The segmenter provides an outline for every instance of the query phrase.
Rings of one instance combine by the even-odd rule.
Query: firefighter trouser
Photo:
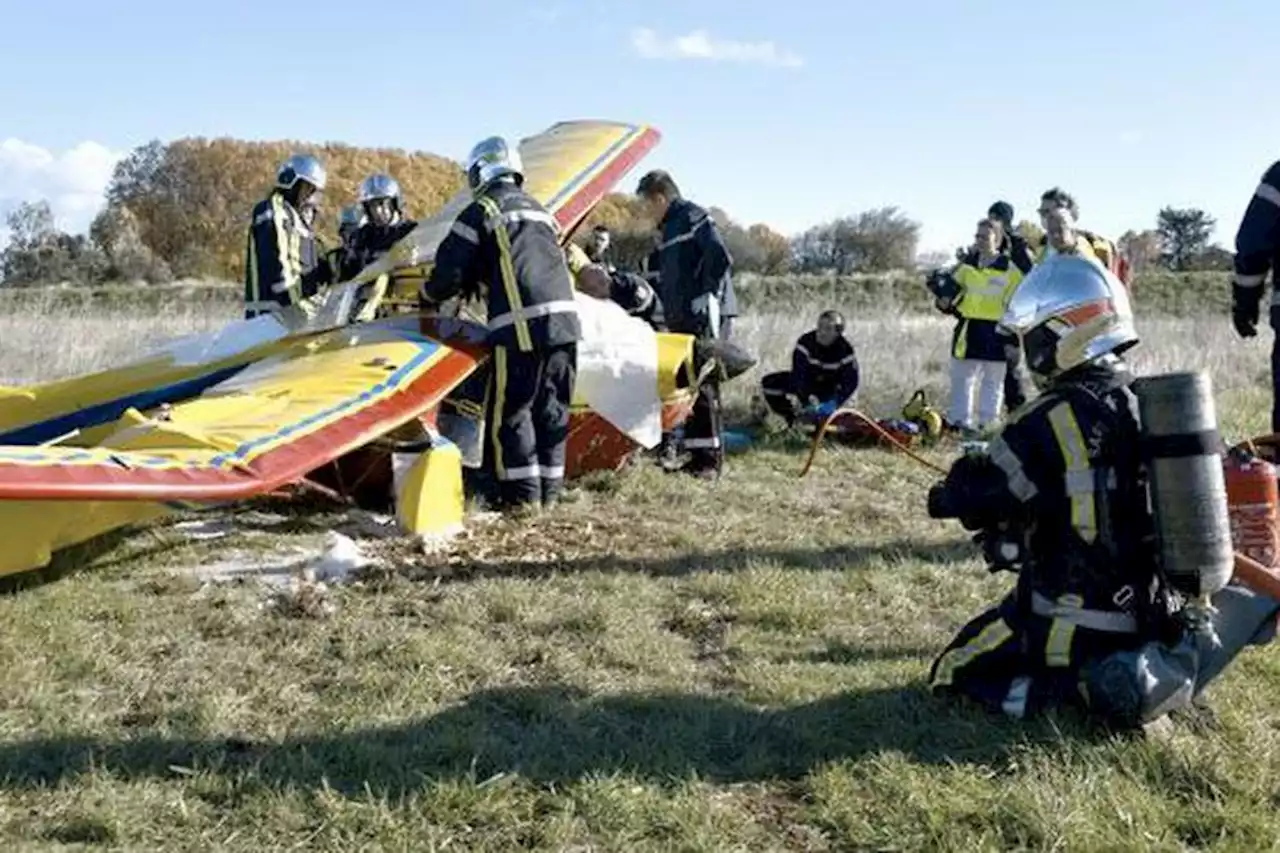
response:
[[[762,393],[766,403],[772,411],[784,418],[788,424],[793,423],[798,413],[794,402],[791,396],[793,392],[790,372],[783,371],[766,374],[761,380]]]
[[[1060,618],[1019,614],[1012,595],[966,624],[932,665],[929,684],[932,692],[964,695],[991,709],[1022,719],[1052,705],[1080,702],[1079,683],[1083,665],[1136,644],[1136,635],[1098,631],[1078,626]]]
[[[691,454],[690,467],[697,470],[713,468],[719,470],[723,463],[723,451],[721,431],[721,403],[718,377],[712,376],[707,379],[699,389],[684,435],[684,446]]]
[[[527,352],[503,346],[493,347],[492,369],[486,403],[486,460],[496,482],[499,503],[505,506],[555,502],[562,490],[571,403],[576,372],[576,343]]]
[[[761,381],[762,393],[770,409],[784,418],[790,425],[798,415],[793,397],[799,399],[802,406],[806,403],[808,397],[813,396],[820,401],[829,401],[836,393],[828,383],[797,391],[791,373],[785,370],[764,375]]]
[[[714,469],[718,471],[722,468],[723,456],[719,366],[698,387],[691,414],[685,427],[683,445],[690,453],[689,469],[694,470]],[[695,375],[699,375],[704,366],[701,356],[695,355]],[[695,344],[695,354],[704,348]]]

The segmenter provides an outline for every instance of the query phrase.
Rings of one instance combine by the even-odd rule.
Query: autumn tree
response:
[[[408,216],[421,218],[433,213],[464,184],[460,165],[430,153],[390,149],[357,148],[341,144],[309,145],[293,141],[248,142],[225,138],[188,138],[165,144],[156,140],[135,150],[118,164],[107,191],[108,208],[127,207],[135,219],[142,242],[181,276],[208,275],[237,279],[243,274],[247,218],[252,206],[272,189],[276,168],[293,152],[315,154],[326,168],[328,178],[318,231],[324,240],[336,241],[336,214],[343,205],[354,203],[359,182],[374,172],[388,172],[402,184]]]
[[[776,275],[789,272],[791,267],[791,257],[790,242],[786,236],[761,223],[757,223],[747,227],[746,236],[759,252],[760,263],[758,272],[767,275]]]
[[[1167,267],[1175,271],[1184,271],[1191,268],[1195,259],[1203,254],[1210,244],[1210,238],[1217,222],[1204,211],[1192,208],[1180,209],[1167,206],[1158,212],[1156,230],[1160,236],[1162,259]]]

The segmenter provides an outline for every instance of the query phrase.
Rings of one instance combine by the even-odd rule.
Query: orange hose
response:
[[[1254,456],[1258,455],[1256,451],[1258,446],[1271,447],[1275,447],[1280,446],[1280,433],[1271,433],[1257,436],[1242,441],[1231,447],[1231,451],[1246,449]]]
[[[895,436],[883,428],[880,424],[854,408],[839,408],[826,417],[815,433],[805,465],[799,475],[802,479],[808,472],[815,460],[816,454],[827,431],[836,417],[842,414],[851,414],[870,427],[893,446],[915,461],[945,476],[948,472],[943,468],[934,464],[916,453]]]
[[[1235,564],[1234,579],[1258,593],[1280,601],[1280,575],[1257,561],[1239,552],[1235,552]]]

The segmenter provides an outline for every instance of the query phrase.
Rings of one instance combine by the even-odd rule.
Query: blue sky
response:
[[[524,136],[565,118],[599,117],[651,122],[663,132],[663,142],[641,166],[670,168],[688,197],[791,233],[835,216],[892,203],[923,223],[922,249],[944,249],[969,240],[975,220],[998,196],[1012,201],[1020,218],[1033,215],[1039,192],[1058,183],[1077,195],[1084,225],[1114,237],[1128,228],[1150,227],[1162,204],[1204,207],[1220,221],[1216,237],[1230,247],[1238,220],[1261,173],[1280,153],[1280,111],[1275,104],[1274,34],[1280,30],[1280,4],[1273,2],[1160,3],[1083,0],[1057,6],[1002,2],[849,2],[729,0],[480,0],[462,3],[408,2],[271,4],[234,0],[202,5],[134,0],[117,2],[0,0],[6,38],[0,94],[0,206],[39,194],[52,197],[65,226],[82,227],[92,213],[114,157],[152,138],[211,135],[401,146],[462,158],[472,141],[495,132]]]

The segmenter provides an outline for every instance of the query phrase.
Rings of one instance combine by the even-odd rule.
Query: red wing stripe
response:
[[[436,364],[404,388],[344,418],[258,456],[250,464],[233,468],[131,469],[112,465],[40,466],[0,465],[0,500],[68,500],[217,501],[241,499],[262,494],[294,482],[316,468],[359,447],[431,409],[476,367],[476,356],[450,349]]]

